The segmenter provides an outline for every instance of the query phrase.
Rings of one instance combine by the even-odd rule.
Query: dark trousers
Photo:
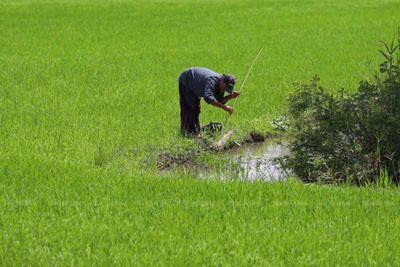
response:
[[[181,126],[181,134],[185,135],[190,134],[200,134],[200,124],[199,120],[200,108],[200,98],[192,95],[183,84],[179,83],[180,106]]]

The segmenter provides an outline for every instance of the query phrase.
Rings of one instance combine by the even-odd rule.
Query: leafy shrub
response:
[[[385,50],[380,52],[386,60],[379,67],[380,73],[376,75],[373,82],[361,81],[356,93],[347,93],[343,90],[335,94],[329,92],[319,84],[319,78],[315,77],[307,84],[295,84],[295,91],[289,98],[289,132],[291,153],[285,160],[286,167],[290,168],[295,174],[305,181],[341,182],[350,180],[356,184],[376,182],[382,170],[387,171],[392,183],[399,184],[400,166],[400,54],[399,50],[400,40],[400,31],[396,46],[393,41],[390,46],[384,43]]]

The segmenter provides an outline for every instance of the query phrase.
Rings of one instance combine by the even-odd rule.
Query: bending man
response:
[[[235,75],[227,74],[220,74],[207,68],[199,67],[192,67],[183,71],[178,78],[179,86],[181,117],[181,133],[185,135],[188,134],[200,134],[200,128],[199,116],[200,112],[200,98],[202,97],[207,103],[224,110],[230,114],[234,111],[232,107],[225,105],[225,103],[231,99],[239,97],[240,93],[232,91],[236,81]],[[229,92],[227,96],[223,96],[225,92]]]

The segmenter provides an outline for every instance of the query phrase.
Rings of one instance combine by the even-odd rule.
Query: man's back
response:
[[[182,72],[178,79],[180,83],[182,83],[194,96],[199,97],[204,97],[205,91],[207,89],[214,89],[218,82],[218,80],[222,75],[209,69],[204,67],[192,67]]]

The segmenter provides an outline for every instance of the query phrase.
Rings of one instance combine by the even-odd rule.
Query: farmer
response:
[[[201,67],[192,67],[183,71],[178,78],[179,85],[181,125],[181,132],[183,135],[190,134],[196,135],[200,133],[200,124],[199,120],[200,108],[200,99],[202,96],[207,103],[224,110],[230,114],[234,111],[232,107],[225,105],[225,103],[231,99],[239,97],[240,93],[233,90],[236,80],[235,76],[228,74],[219,74],[207,68]],[[223,96],[226,91],[230,95]]]

